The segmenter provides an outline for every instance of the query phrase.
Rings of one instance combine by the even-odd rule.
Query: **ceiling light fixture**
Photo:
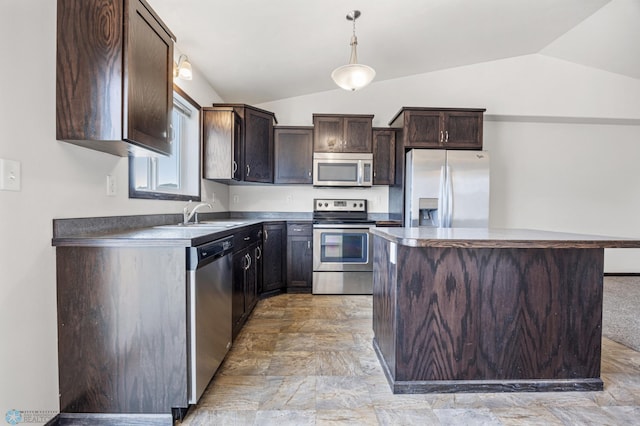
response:
[[[331,77],[338,86],[346,90],[353,91],[360,89],[368,85],[374,78],[376,73],[372,67],[357,63],[357,39],[355,31],[355,21],[362,13],[358,10],[353,10],[346,15],[346,19],[353,22],[353,34],[351,38],[351,53],[349,63],[337,68],[332,72]]]
[[[192,80],[192,68],[187,56],[183,54],[179,56],[178,63],[174,62],[174,78],[178,77],[185,80]]]

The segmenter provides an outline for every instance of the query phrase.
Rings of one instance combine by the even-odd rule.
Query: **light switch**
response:
[[[18,161],[4,159],[0,159],[0,190],[17,191],[21,191],[21,163]]]

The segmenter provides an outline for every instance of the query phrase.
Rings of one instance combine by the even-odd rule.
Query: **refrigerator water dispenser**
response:
[[[438,198],[419,198],[419,222],[418,226],[437,227],[439,226],[438,203]]]

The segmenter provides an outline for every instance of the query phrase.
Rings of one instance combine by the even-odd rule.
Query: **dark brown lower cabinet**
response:
[[[134,424],[137,416],[144,415],[146,424],[172,424],[172,409],[188,407],[187,319],[186,280],[186,252],[184,247],[60,247],[56,247],[57,276],[58,356],[59,363],[60,424],[65,424],[66,418],[85,419],[83,424],[96,424],[95,413],[119,414],[119,422]]]
[[[310,293],[312,289],[313,263],[313,249],[312,222],[290,222],[287,227],[287,292],[294,293]]]
[[[233,284],[232,307],[233,337],[235,339],[245,323],[258,300],[259,266],[262,249],[262,225],[257,225],[238,232],[234,236],[233,271]]]
[[[286,222],[270,222],[263,224],[263,236],[262,259],[262,285],[258,292],[262,295],[270,295],[280,293],[286,289],[285,275],[286,269],[286,246],[287,242],[286,235]]]

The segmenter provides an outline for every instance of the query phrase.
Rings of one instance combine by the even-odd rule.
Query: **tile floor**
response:
[[[260,301],[197,407],[190,410],[182,425],[388,425],[640,425],[640,353],[605,338],[603,342],[602,378],[606,389],[601,392],[508,393],[392,395],[371,344],[373,334],[371,327],[372,300],[370,296],[335,296],[281,295]]]

